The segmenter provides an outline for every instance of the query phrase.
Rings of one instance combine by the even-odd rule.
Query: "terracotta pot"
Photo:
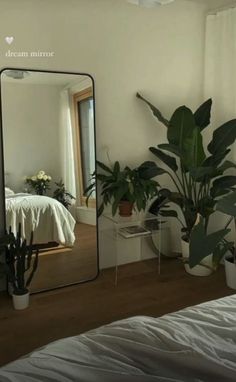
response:
[[[132,214],[133,207],[133,203],[128,201],[121,201],[119,204],[119,215],[125,217],[131,216]]]
[[[209,255],[201,261],[201,264],[197,265],[192,268],[191,269],[188,263],[185,263],[184,265],[186,272],[192,275],[197,276],[209,276],[212,272],[213,274],[212,263],[212,255]],[[189,243],[181,239],[182,254],[183,260],[185,260],[189,258]]]

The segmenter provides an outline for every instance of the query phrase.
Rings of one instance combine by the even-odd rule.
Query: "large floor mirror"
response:
[[[95,169],[95,156],[94,88],[92,79],[89,75],[69,73],[16,69],[6,69],[1,72],[1,103],[5,190],[5,226],[16,234],[21,223],[21,236],[29,241],[33,230],[33,243],[39,251],[38,266],[30,287],[32,293],[95,279],[98,273],[98,246],[96,206],[96,191],[90,196],[88,206],[83,192],[89,184],[90,177]]]

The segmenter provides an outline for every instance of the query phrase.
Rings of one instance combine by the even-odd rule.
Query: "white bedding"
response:
[[[0,382],[110,382],[135,381],[150,382],[154,381],[171,382],[181,381],[198,382],[227,382],[236,380],[236,295],[209,302],[158,318],[144,317],[135,317],[116,322],[81,335],[57,341],[35,351],[25,358],[16,361],[0,369]]]
[[[51,242],[53,241],[66,246],[72,246],[75,240],[74,232],[75,220],[67,209],[55,199],[49,197],[21,193],[17,194],[6,196],[6,223],[7,229],[11,226],[13,232],[16,233],[20,222],[22,226],[22,236],[29,241],[32,229],[34,232],[34,243],[38,244]]]

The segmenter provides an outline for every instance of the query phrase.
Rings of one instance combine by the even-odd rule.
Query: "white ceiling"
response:
[[[186,0],[188,1],[192,1],[201,4],[206,5],[209,10],[218,8],[223,7],[228,7],[226,6],[236,4],[236,0]]]

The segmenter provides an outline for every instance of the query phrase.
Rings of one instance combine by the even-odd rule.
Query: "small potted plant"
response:
[[[57,187],[54,192],[53,194],[53,198],[54,198],[64,205],[64,206],[67,210],[71,204],[71,202],[74,198],[75,201],[75,197],[66,190],[65,187],[65,186],[61,179],[59,182],[55,182],[55,183]]]
[[[25,182],[27,184],[34,190],[37,195],[42,195],[46,194],[46,191],[50,189],[50,186],[51,176],[46,174],[42,169],[38,174],[37,174],[30,177],[26,177]]]
[[[127,166],[125,166],[122,170],[120,164],[117,160],[113,166],[109,167],[101,162],[97,161],[97,166],[104,171],[101,173],[93,173],[90,186],[84,191],[87,196],[87,200],[95,188],[96,178],[101,186],[101,195],[102,201],[98,210],[98,217],[102,214],[105,206],[110,205],[112,206],[112,215],[114,216],[118,209],[120,216],[130,216],[134,207],[139,211],[146,210],[145,209],[149,200],[158,194],[158,183],[154,180],[152,178],[159,174],[159,170],[154,162],[145,162],[133,169]]]
[[[21,238],[21,224],[19,224],[19,228],[16,236],[12,233],[10,228],[9,232],[6,236],[7,240],[6,251],[6,262],[1,264],[8,278],[8,282],[12,285],[12,290],[13,304],[15,309],[19,310],[27,308],[29,304],[29,292],[28,288],[37,269],[38,263],[38,257],[39,251],[33,249],[33,231],[28,246],[26,240]]]

